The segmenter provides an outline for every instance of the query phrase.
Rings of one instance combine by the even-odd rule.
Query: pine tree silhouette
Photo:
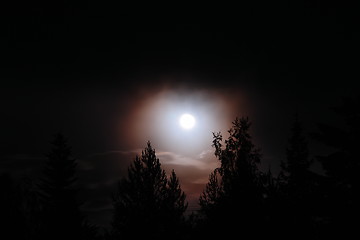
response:
[[[183,214],[187,208],[188,204],[185,202],[186,198],[185,194],[182,190],[178,179],[174,170],[172,170],[170,177],[170,178],[167,183],[167,193],[165,203],[167,204],[167,208],[166,211],[169,216],[169,220],[170,227],[175,227],[180,225],[182,220]]]
[[[128,169],[128,177],[120,181],[118,185],[118,191],[113,198],[114,205],[113,230],[113,236],[118,238],[122,236],[136,238],[142,237],[153,238],[165,238],[173,231],[177,231],[183,218],[183,214],[187,207],[185,200],[185,195],[180,188],[179,181],[173,170],[168,181],[166,173],[162,168],[159,160],[156,156],[155,151],[151,146],[149,141],[146,148],[142,153],[141,157],[137,156]]]
[[[43,216],[41,239],[82,239],[82,227],[84,219],[79,209],[79,204],[77,200],[77,190],[74,186],[76,179],[75,175],[76,161],[71,156],[71,150],[62,134],[57,134],[53,142],[52,141],[53,148],[47,156],[48,158],[44,171],[44,175],[39,186],[43,208]]]
[[[26,230],[26,218],[22,208],[22,201],[19,189],[12,177],[8,174],[2,174],[0,177],[0,213],[1,234],[2,238],[13,239],[29,239]]]
[[[358,153],[358,140],[360,132],[359,122],[360,122],[360,96],[356,98],[344,98],[342,104],[334,108],[335,113],[343,119],[343,124],[339,126],[334,126],[326,124],[318,124],[318,132],[313,134],[313,137],[332,149],[330,154],[323,156],[319,156],[318,159],[322,164],[327,176],[325,188],[325,197],[323,202],[325,215],[327,226],[324,234],[328,236],[334,236],[344,238],[349,238],[356,234],[359,221],[357,219],[360,214],[360,183],[360,163]]]
[[[286,161],[281,163],[281,169],[280,177],[282,182],[281,186],[282,196],[284,201],[280,213],[286,221],[283,221],[285,233],[289,234],[298,233],[292,237],[294,238],[299,239],[306,237],[315,237],[314,220],[316,215],[318,217],[318,210],[317,208],[320,196],[317,193],[320,180],[320,176],[314,173],[309,169],[312,162],[309,158],[308,142],[303,132],[302,125],[297,114],[295,117],[291,133],[286,150]]]
[[[236,118],[231,129],[229,131],[229,136],[225,143],[225,149],[222,148],[222,135],[219,133],[214,133],[213,146],[215,149],[215,156],[221,161],[221,166],[210,175],[209,182],[200,197],[200,210],[206,217],[210,228],[220,228],[219,237],[226,235],[230,237],[242,230],[244,235],[255,230],[256,226],[262,223],[262,215],[263,195],[260,178],[261,175],[258,169],[258,165],[260,162],[260,152],[252,142],[249,130],[251,125],[248,118]]]
[[[20,189],[20,194],[22,198],[22,207],[25,218],[26,224],[26,232],[29,239],[37,239],[40,228],[41,220],[41,204],[38,192],[38,188],[35,182],[35,180],[26,176],[21,179],[19,187]]]
[[[4,172],[0,177],[0,219],[1,233],[9,239],[37,239],[40,223],[40,211],[41,209],[36,187],[33,180],[26,176],[25,176],[18,180],[14,180],[12,176]]]
[[[209,182],[206,185],[204,190],[201,196],[200,195],[199,203],[201,207],[201,211],[210,219],[211,219],[213,214],[216,214],[217,207],[218,203],[223,195],[223,188],[221,182],[221,177],[218,172],[218,169],[216,169],[210,174],[209,178]]]
[[[264,202],[263,210],[264,218],[264,226],[262,226],[263,231],[266,232],[267,237],[274,236],[278,239],[285,239],[289,237],[288,233],[286,229],[287,227],[288,217],[285,213],[288,209],[283,207],[287,205],[281,188],[283,183],[282,181],[283,179],[278,177],[274,177],[269,166],[269,171],[261,174],[261,184],[263,192]],[[279,228],[281,228],[281,232],[280,234]]]
[[[292,130],[291,136],[289,140],[288,146],[286,150],[286,155],[287,157],[286,162],[282,162],[282,169],[288,177],[290,182],[294,184],[298,183],[303,181],[304,175],[309,169],[311,162],[309,159],[308,143],[303,133],[302,126],[299,119],[298,115],[296,115]]]

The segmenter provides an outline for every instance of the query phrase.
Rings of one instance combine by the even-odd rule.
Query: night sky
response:
[[[116,182],[125,175],[128,165],[150,140],[163,166],[168,173],[174,168],[189,202],[189,211],[196,210],[199,195],[207,181],[209,173],[218,166],[211,146],[213,132],[221,131],[225,135],[236,116],[248,116],[253,124],[251,132],[255,143],[263,152],[261,169],[271,168],[276,174],[279,169],[279,162],[285,158],[285,149],[294,115],[298,113],[307,133],[315,131],[317,122],[337,122],[330,108],[340,103],[342,97],[353,96],[359,93],[356,82],[359,78],[358,63],[360,35],[357,23],[358,7],[339,2],[303,1],[296,3],[271,3],[267,6],[212,6],[211,10],[203,6],[197,10],[194,6],[159,6],[155,12],[149,8],[142,11],[121,5],[102,5],[98,2],[73,4],[61,0],[54,3],[30,3],[26,2],[7,5],[1,9],[0,52],[1,105],[0,172],[10,171],[14,176],[39,176],[54,134],[60,132],[66,136],[78,161],[78,183],[84,188],[80,196],[86,201],[83,207],[92,222],[107,226],[111,219],[111,194],[115,191]],[[186,132],[178,126],[178,118],[183,113],[192,113],[196,119],[195,128]],[[325,150],[315,142],[310,142],[311,157]],[[321,172],[319,166],[314,165],[314,170]]]

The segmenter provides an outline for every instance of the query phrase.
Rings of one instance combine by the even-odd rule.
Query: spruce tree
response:
[[[67,144],[67,142],[63,135],[57,134],[52,142],[53,147],[51,151],[47,156],[47,160],[43,175],[44,175],[39,186],[40,190],[41,198],[43,209],[41,239],[81,239],[82,231],[83,217],[79,209],[79,204],[77,200],[77,190],[74,185],[76,180],[75,173],[77,165],[75,159],[71,157],[71,149]]]
[[[220,169],[215,169],[209,176],[209,180],[205,187],[202,194],[201,195],[199,201],[199,203],[201,207],[201,212],[208,218],[212,218],[212,216],[217,209],[217,206],[223,194],[223,190],[221,181],[218,170]]]
[[[8,174],[1,174],[0,177],[0,225],[1,235],[2,239],[30,239],[27,232],[26,219],[22,206],[23,200],[18,187],[12,177]]]
[[[303,132],[302,125],[297,115],[296,114],[294,123],[292,128],[291,135],[288,142],[288,146],[286,150],[286,162],[282,162],[281,166],[284,176],[289,182],[289,184],[296,185],[301,184],[304,180],[305,176],[309,170],[311,163],[309,159],[308,143],[305,137]]]
[[[170,215],[170,217],[174,219],[174,221],[179,221],[181,218],[187,207],[187,203],[185,202],[186,198],[185,194],[182,190],[180,185],[179,180],[174,170],[172,170],[170,177],[167,184],[167,188],[166,203],[168,204],[167,211],[169,211]]]
[[[325,123],[318,124],[318,132],[313,134],[313,137],[331,149],[327,155],[319,156],[316,158],[321,162],[326,175],[326,180],[324,187],[325,196],[322,204],[324,208],[327,231],[325,234],[332,237],[350,238],[357,233],[358,223],[358,217],[360,214],[360,173],[360,163],[358,155],[358,148],[360,129],[359,125],[360,119],[360,97],[358,96],[355,98],[344,98],[341,104],[333,109],[341,122],[337,125],[323,124]]]
[[[284,202],[278,215],[282,215],[282,218],[287,220],[282,221],[285,232],[289,233],[294,232],[299,232],[298,237],[303,238],[309,235],[314,235],[314,225],[313,220],[318,214],[318,208],[317,208],[319,197],[316,193],[319,180],[319,176],[308,169],[312,163],[309,158],[308,142],[303,132],[302,125],[297,114],[295,118],[291,131],[291,133],[286,150],[286,161],[281,163],[281,171],[280,175],[281,181],[281,192]]]
[[[151,146],[150,141],[140,157],[138,155],[128,169],[128,176],[120,181],[118,185],[118,190],[116,194],[113,198],[114,206],[114,213],[112,225],[114,237],[123,236],[137,238],[146,236],[152,238],[166,238],[167,234],[179,228],[184,212],[187,207],[185,200],[185,193],[180,189],[179,180],[173,170],[169,180],[166,173],[161,167],[160,160],[156,157],[155,150]]]

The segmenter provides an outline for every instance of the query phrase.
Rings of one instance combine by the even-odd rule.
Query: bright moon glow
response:
[[[139,152],[141,152],[142,144],[148,140],[158,149],[158,152],[172,152],[178,156],[182,156],[194,159],[203,159],[198,156],[204,152],[212,154],[211,142],[213,137],[212,132],[222,131],[227,136],[227,129],[232,126],[229,124],[235,117],[234,113],[228,110],[233,106],[228,102],[239,102],[227,100],[228,92],[222,95],[211,92],[192,91],[176,89],[176,91],[168,90],[164,90],[154,95],[150,94],[139,102],[139,106],[127,120],[134,128],[119,127],[120,137],[124,130],[133,138],[131,142],[138,144]],[[183,159],[179,162],[184,165],[186,161]],[[189,118],[184,116],[190,115]],[[172,162],[169,159],[168,163]],[[208,180],[206,175],[206,181]]]
[[[190,129],[194,127],[195,123],[196,122],[194,117],[192,115],[188,114],[183,114],[180,118],[179,122],[181,127],[185,129]]]

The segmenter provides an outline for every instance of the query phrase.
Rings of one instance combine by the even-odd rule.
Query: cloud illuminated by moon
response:
[[[207,91],[182,91],[178,89],[175,90],[164,90],[145,99],[130,120],[133,134],[133,141],[139,143],[141,147],[149,139],[157,149],[168,152],[172,152],[190,157],[195,156],[205,150],[211,149],[212,139],[212,132],[221,131],[226,132],[233,118],[226,101],[219,96]],[[179,119],[184,113],[191,114],[193,117],[186,117],[184,122],[186,122],[183,128],[179,127]],[[191,129],[191,131],[184,131],[184,128]]]

